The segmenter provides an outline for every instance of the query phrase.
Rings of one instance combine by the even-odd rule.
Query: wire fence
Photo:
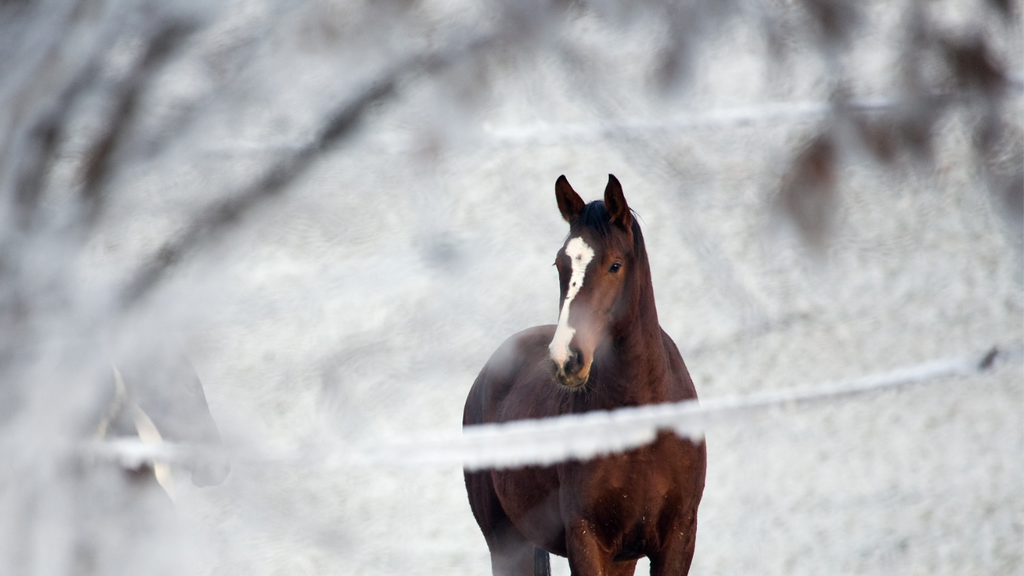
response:
[[[897,95],[851,98],[845,101],[813,101],[771,102],[755,105],[728,107],[655,118],[623,118],[598,123],[543,123],[511,127],[483,126],[481,132],[471,139],[475,145],[494,147],[541,146],[558,146],[570,142],[589,142],[612,138],[644,138],[686,131],[732,129],[754,126],[818,122],[842,109],[855,114],[876,114],[910,106],[934,106],[968,102],[977,95],[965,92],[933,93],[922,102],[919,98],[911,101]],[[244,154],[275,153],[307,149],[313,142],[293,140],[223,142],[206,146],[206,152],[220,154]],[[415,136],[396,132],[382,132],[369,137],[368,145],[385,153],[402,154],[414,151],[423,145]],[[1012,75],[1007,82],[1006,93],[1007,97],[1018,98],[1024,94],[1024,75]]]
[[[822,405],[838,400],[940,381],[944,378],[980,375],[1024,357],[1024,344],[1004,348],[994,347],[981,354],[939,359],[853,379],[747,395],[633,407],[540,419],[464,427],[462,434],[437,434],[352,444],[325,442],[319,445],[236,450],[232,457],[264,463],[297,464],[317,463],[322,466],[437,466],[460,465],[467,469],[507,468],[534,465],[549,465],[568,460],[582,460],[637,448],[653,441],[662,430],[699,442],[710,427],[736,422],[755,412],[785,409],[805,405]],[[117,462],[127,468],[162,462],[184,464],[216,456],[225,449],[201,445],[165,442],[147,442],[137,439],[123,438],[85,443],[79,451],[83,456]]]

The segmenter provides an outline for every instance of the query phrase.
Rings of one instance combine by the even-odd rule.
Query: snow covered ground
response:
[[[943,156],[936,175],[894,176],[854,165],[845,174],[840,223],[825,255],[816,259],[774,230],[767,196],[781,149],[801,127],[786,126],[679,134],[664,139],[657,158],[615,139],[562,145],[461,149],[424,164],[376,151],[347,151],[327,161],[288,198],[265,212],[226,259],[219,315],[193,345],[211,405],[229,437],[241,443],[383,440],[458,430],[464,398],[477,371],[502,339],[523,328],[556,320],[558,283],[550,262],[565,233],[553,199],[553,179],[564,172],[587,200],[599,197],[608,171],[616,174],[641,218],[651,256],[661,323],[680,345],[702,398],[724,397],[853,377],[1024,341],[1020,253],[962,158]],[[1019,361],[986,376],[943,380],[897,392],[767,415],[708,436],[709,468],[692,574],[1020,574],[1024,568],[1024,379]],[[489,569],[486,548],[471,516],[458,467],[350,467],[312,464],[303,468],[237,465],[225,486],[187,492],[179,506],[199,534],[211,573],[312,574],[485,574]],[[954,125],[945,141],[952,148],[959,133]]]
[[[818,58],[797,52],[785,81],[776,81],[749,26],[730,23],[707,42],[686,90],[665,101],[633,86],[601,83],[601,66],[615,67],[615,83],[643,82],[644,26],[614,33],[584,17],[571,32],[590,53],[576,69],[564,58],[511,57],[483,73],[490,87],[467,116],[445,111],[450,95],[429,82],[412,83],[400,104],[375,111],[356,140],[328,155],[290,189],[177,271],[144,313],[181,338],[197,369],[221,432],[238,454],[225,484],[201,489],[178,477],[176,548],[168,548],[184,574],[480,575],[489,573],[488,551],[471,515],[458,466],[359,465],[317,457],[327,448],[459,432],[464,399],[479,369],[503,339],[526,327],[556,322],[559,287],[552,260],[567,231],[554,202],[554,179],[564,173],[585,200],[599,199],[608,173],[616,174],[645,232],[661,324],[679,345],[702,399],[722,398],[856,377],[939,358],[955,357],[1024,344],[1024,260],[1016,231],[984,188],[966,148],[968,116],[954,114],[939,126],[934,165],[887,172],[856,158],[843,166],[835,231],[820,252],[807,248],[791,233],[772,200],[790,152],[814,130],[814,121],[767,120],[637,135],[566,132],[564,124],[599,126],[610,119],[643,122],[777,102],[824,101],[829,96]],[[896,391],[765,413],[709,431],[707,480],[692,575],[953,574],[1024,575],[1024,375],[1019,357],[984,375],[936,380]],[[203,126],[202,154],[182,153],[133,175],[133,192],[111,202],[112,223],[92,243],[89,264],[116,276],[153,251],[201,204],[213,173],[218,186],[256,174],[277,154],[276,144],[301,140],[309,109],[288,109],[288,89],[254,96],[237,125]],[[884,37],[866,39],[858,95],[879,96],[887,86],[872,73],[887,64]],[[330,84],[326,63],[311,56],[307,74],[294,71],[295,92]],[[249,458],[278,448],[315,455],[297,464]],[[1016,97],[1007,113],[1020,129],[1021,99]],[[539,137],[520,141],[507,136],[526,127]],[[553,559],[556,574],[569,573],[564,560]],[[263,97],[280,99],[264,114]]]

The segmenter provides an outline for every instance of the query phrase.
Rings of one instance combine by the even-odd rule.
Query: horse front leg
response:
[[[491,557],[492,571],[492,576],[537,576],[535,570],[535,545],[524,538],[510,523],[500,527],[486,538]]]
[[[657,554],[649,556],[651,563],[651,576],[683,576],[688,575],[695,549],[696,531],[696,519],[695,514],[691,516],[692,520],[681,527],[671,531],[667,537],[663,536],[664,544]]]
[[[612,570],[612,555],[600,541],[590,522],[584,519],[579,519],[569,523],[566,528],[566,543],[569,566],[572,576],[619,576],[620,572]]]

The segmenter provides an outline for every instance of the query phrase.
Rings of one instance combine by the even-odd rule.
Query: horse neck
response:
[[[648,263],[644,260],[638,265],[636,282],[633,287],[635,294],[635,307],[628,316],[627,320],[618,326],[610,340],[606,368],[607,373],[603,383],[610,394],[618,396],[626,403],[647,403],[667,400],[667,390],[665,386],[665,377],[667,369],[666,354],[655,304]]]

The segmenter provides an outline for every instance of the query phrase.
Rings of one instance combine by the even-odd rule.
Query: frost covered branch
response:
[[[168,269],[176,264],[192,250],[215,238],[217,234],[238,223],[247,213],[281,192],[309,169],[315,161],[339,146],[354,134],[359,124],[370,109],[394,98],[399,94],[398,86],[410,77],[423,72],[435,72],[468,57],[480,57],[480,51],[493,44],[494,36],[485,35],[424,54],[416,54],[383,73],[338,107],[322,124],[315,138],[301,146],[291,149],[254,183],[203,210],[186,229],[182,235],[161,247],[153,258],[141,267],[122,292],[123,307],[131,307],[159,283]]]

